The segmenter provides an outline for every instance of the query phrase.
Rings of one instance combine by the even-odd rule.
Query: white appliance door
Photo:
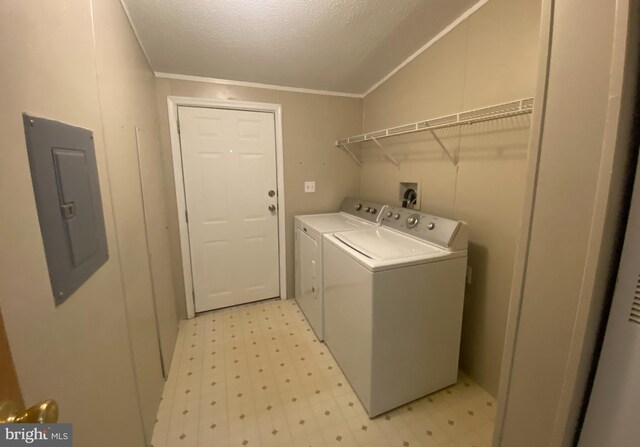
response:
[[[299,247],[297,251],[299,268],[299,294],[296,299],[307,320],[320,340],[323,341],[323,312],[321,300],[319,298],[320,289],[319,285],[320,267],[320,248],[318,242],[303,231],[298,228],[296,237]]]
[[[279,278],[275,123],[273,113],[190,107],[179,107],[179,123],[192,269],[195,309],[198,312],[280,296]]]

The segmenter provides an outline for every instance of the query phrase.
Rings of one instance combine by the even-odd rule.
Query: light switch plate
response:
[[[311,193],[315,192],[315,181],[305,181],[304,185],[304,189],[305,193]]]

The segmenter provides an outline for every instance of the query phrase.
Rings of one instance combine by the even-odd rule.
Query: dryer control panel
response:
[[[465,250],[467,245],[466,236],[466,232],[459,231],[467,225],[463,222],[449,219],[409,209],[387,206],[382,215],[382,225],[428,242],[443,248],[452,248],[458,237],[463,237],[465,241],[457,241],[463,243]]]
[[[348,197],[343,200],[340,211],[348,214],[353,215],[368,221],[375,223],[379,222],[386,208],[386,205],[367,201],[356,198]]]

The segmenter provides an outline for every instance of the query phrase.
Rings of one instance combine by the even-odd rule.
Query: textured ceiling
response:
[[[479,0],[123,0],[154,71],[159,72],[360,94],[366,91],[475,4]]]

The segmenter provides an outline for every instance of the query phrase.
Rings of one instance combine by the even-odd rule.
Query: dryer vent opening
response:
[[[402,208],[404,208],[420,210],[419,183],[415,182],[400,182],[399,197]]]

